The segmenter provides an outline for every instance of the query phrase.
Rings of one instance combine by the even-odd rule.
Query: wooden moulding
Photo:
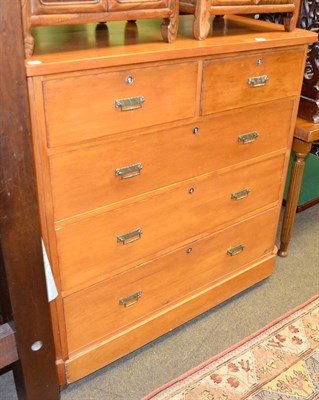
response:
[[[296,211],[296,213],[299,213],[306,210],[307,209],[312,207],[317,204],[319,204],[319,197],[317,197],[301,205],[297,206]],[[286,206],[286,200],[283,200],[283,205]]]
[[[88,0],[82,4],[74,6],[74,1],[67,0],[63,0],[58,3],[55,1],[46,1],[45,3],[40,0],[20,0],[22,8],[25,52],[26,57],[30,57],[33,53],[34,47],[34,39],[31,32],[33,27],[40,26],[76,24],[92,22],[104,23],[110,21],[130,21],[134,24],[135,20],[157,18],[163,18],[163,22],[161,26],[161,32],[163,40],[170,43],[176,39],[178,27],[179,4],[178,0],[160,0],[148,2],[137,0],[133,3],[129,1],[125,2],[119,2],[115,0],[108,2],[105,0],[94,1]]]
[[[225,0],[181,0],[180,5],[180,12],[194,14],[194,35],[195,39],[202,40],[206,39],[209,33],[210,27],[209,16],[221,16],[233,14],[250,14],[273,13],[284,13],[284,26],[286,31],[291,31],[295,29],[298,18],[300,4],[300,0],[273,0],[259,1],[258,4],[249,0],[235,0],[231,1]]]

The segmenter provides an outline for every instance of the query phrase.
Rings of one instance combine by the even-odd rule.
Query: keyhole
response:
[[[128,84],[132,84],[134,82],[134,78],[132,76],[128,76],[125,78],[125,82]]]

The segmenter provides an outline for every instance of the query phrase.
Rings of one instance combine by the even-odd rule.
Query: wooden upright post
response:
[[[42,256],[38,210],[32,149],[26,79],[24,65],[24,55],[20,0],[1,0],[0,24],[1,36],[1,70],[0,99],[1,103],[0,124],[0,233],[2,253],[2,262],[5,273],[13,320],[19,360],[13,365],[18,395],[20,399],[35,400],[59,400],[59,389],[55,364],[55,358],[49,307],[47,296]]]

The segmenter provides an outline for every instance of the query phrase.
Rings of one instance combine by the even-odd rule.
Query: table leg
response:
[[[305,142],[295,138],[293,142],[293,150],[296,156],[292,169],[291,174],[287,198],[282,227],[280,248],[278,251],[278,255],[282,257],[287,257],[288,253],[287,249],[291,238],[292,230],[295,218],[302,180],[305,164],[305,159],[311,149],[312,143],[310,142]]]

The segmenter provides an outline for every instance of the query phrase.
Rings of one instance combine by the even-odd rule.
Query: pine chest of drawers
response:
[[[94,37],[94,26],[86,26],[81,34],[76,31],[77,47],[73,49],[73,34],[57,28],[40,32],[37,55],[26,61],[43,238],[48,253],[59,294],[51,306],[58,367],[61,385],[77,380],[167,332],[270,275],[275,265],[275,239],[301,85],[307,45],[314,38],[312,33],[297,30],[288,34],[280,27],[270,27],[267,23],[231,16],[205,43],[192,40],[192,18],[181,16],[181,34],[174,44],[163,43],[153,21],[144,21],[139,27],[139,34],[127,44],[120,22],[115,24],[107,45]]]

